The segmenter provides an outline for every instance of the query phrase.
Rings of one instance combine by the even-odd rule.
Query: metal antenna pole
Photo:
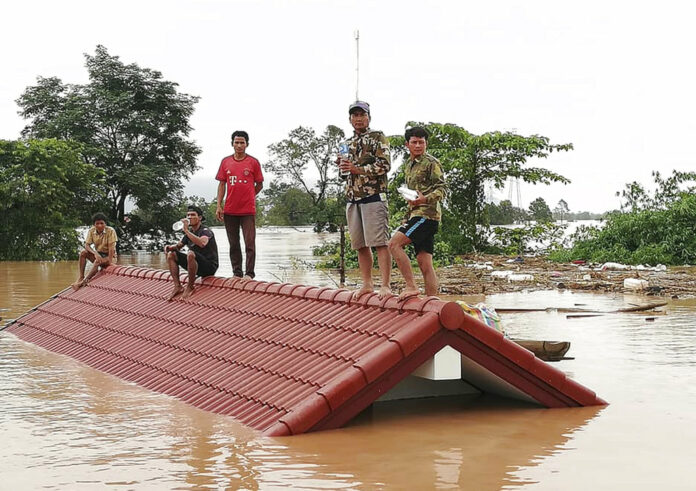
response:
[[[356,92],[355,101],[359,100],[359,30],[355,30],[354,34],[356,42]]]

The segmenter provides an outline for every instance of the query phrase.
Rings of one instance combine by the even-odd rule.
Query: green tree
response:
[[[622,198],[621,210],[634,212],[651,207],[651,200],[648,194],[645,190],[642,185],[635,181],[626,184],[624,190],[615,193]]]
[[[261,200],[266,204],[264,216],[265,222],[269,225],[278,225],[282,226],[293,225],[306,225],[314,222],[315,214],[314,204],[311,197],[305,190],[295,187],[289,183],[273,181],[270,186],[262,191],[263,194]]]
[[[492,225],[509,225],[526,219],[527,215],[526,211],[517,207],[513,206],[511,200],[504,200],[497,204],[493,203],[489,203],[487,208],[488,214],[488,222]]]
[[[563,221],[567,219],[570,211],[567,202],[562,198],[554,209],[554,217],[561,221]]]
[[[673,170],[672,175],[663,179],[659,171],[653,171],[652,175],[656,185],[653,201],[653,205],[658,208],[665,208],[674,203],[682,199],[684,193],[692,193],[696,192],[696,172],[682,172]]]
[[[696,172],[684,172],[673,170],[672,175],[664,179],[659,171],[653,171],[652,175],[656,188],[652,197],[645,189],[642,185],[635,181],[625,185],[624,190],[615,193],[622,198],[621,207],[621,211],[632,211],[664,209],[674,202],[681,198],[682,193],[692,193],[696,192],[696,185],[690,182],[696,181]]]
[[[566,227],[565,225],[557,225],[550,222],[539,222],[541,223],[527,225],[519,227],[495,227],[493,229],[496,245],[499,246],[503,253],[510,255],[514,254],[519,255],[532,249],[536,251],[544,251],[550,249],[557,249],[561,246],[563,234]],[[530,249],[530,243],[534,243],[534,247]]]
[[[74,143],[50,139],[46,140],[11,141],[0,140],[0,226],[2,233],[0,244],[0,260],[54,260],[75,258],[78,245],[76,227],[89,222],[87,218],[103,200],[103,171],[90,164],[83,162],[80,157],[81,147]]]
[[[568,179],[547,169],[528,166],[528,160],[546,158],[553,152],[568,151],[573,148],[572,144],[551,144],[548,137],[534,135],[525,137],[511,132],[492,132],[476,135],[454,124],[424,123],[409,122],[408,126],[423,126],[430,132],[428,151],[442,162],[450,190],[442,223],[442,235],[453,248],[454,254],[483,249],[486,245],[489,227],[486,219],[485,186],[489,183],[497,189],[501,189],[509,178],[517,178],[529,183],[549,184],[555,182],[569,183]],[[396,153],[406,154],[402,135],[389,138]],[[398,173],[392,188],[404,181]]]
[[[277,176],[280,181],[304,192],[310,198],[314,212],[316,229],[320,230],[333,221],[332,216],[336,198],[340,195],[342,182],[338,175],[335,156],[339,144],[345,137],[344,131],[330,124],[320,136],[311,128],[299,127],[291,131],[287,138],[268,147],[270,159],[265,168]],[[267,206],[273,206],[273,202],[266,202]],[[276,193],[274,197],[281,196]]]
[[[17,101],[22,116],[31,122],[23,129],[23,135],[36,138],[54,138],[77,141],[83,145],[81,155],[84,161],[106,170],[106,191],[111,204],[110,215],[120,222],[124,219],[126,201],[130,198],[141,211],[170,205],[180,199],[184,181],[196,170],[196,158],[201,149],[188,138],[191,128],[189,121],[199,98],[178,92],[176,83],[164,80],[160,72],[121,62],[117,56],[110,55],[105,47],[98,45],[94,56],[85,54],[87,72],[89,81],[85,84],[65,84],[56,77],[38,78],[37,85],[28,87]]]
[[[543,198],[539,197],[530,203],[529,208],[530,218],[535,221],[540,223],[545,222],[549,222],[553,221],[553,217],[550,209],[548,205]]]

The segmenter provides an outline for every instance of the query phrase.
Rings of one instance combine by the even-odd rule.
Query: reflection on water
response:
[[[646,314],[616,314],[599,317],[567,319],[564,313],[546,312],[504,315],[503,322],[512,337],[571,341],[570,360],[554,364],[610,402],[608,407],[549,410],[492,398],[457,398],[384,403],[368,409],[346,428],[282,439],[265,438],[231,419],[208,413],[94,370],[71,359],[41,349],[0,332],[0,449],[1,489],[91,489],[99,487],[133,489],[209,488],[218,489],[418,489],[689,489],[696,433],[696,338],[696,301],[673,301],[668,307],[668,314],[646,322]],[[0,263],[0,307],[11,308],[3,317],[15,317],[67,286],[75,278],[76,262],[56,263]],[[290,267],[290,255],[311,261],[309,244],[318,240],[314,234],[286,229],[260,233],[259,279],[331,285],[325,276]],[[489,296],[485,302],[496,307],[570,307],[583,303],[589,308],[612,310],[645,300],[630,296],[537,292]],[[163,255],[121,256],[121,263],[163,267]],[[225,245],[220,275],[230,274]]]
[[[380,404],[365,412],[348,428],[281,439],[264,438],[229,418],[200,411],[174,399],[148,391],[6,335],[0,337],[3,411],[0,420],[0,439],[10,444],[0,457],[0,467],[7,470],[5,484],[19,490],[23,485],[73,488],[75,484],[131,485],[139,488],[170,488],[178,484],[252,489],[277,487],[373,489],[380,486],[419,489],[435,486],[446,489],[474,485],[474,489],[498,489],[504,482],[512,482],[509,471],[551,454],[568,440],[571,434],[586,425],[602,408],[586,408],[551,411],[491,398],[430,400]]]

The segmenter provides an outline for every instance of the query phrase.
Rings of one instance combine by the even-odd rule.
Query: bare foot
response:
[[[362,296],[365,294],[369,293],[373,293],[374,291],[373,287],[368,287],[364,286],[358,290],[354,291],[352,297],[353,300],[357,300]]]
[[[167,301],[171,301],[178,295],[182,293],[183,293],[184,289],[180,285],[174,287],[171,293],[167,299]]]
[[[84,279],[78,279],[76,282],[71,285],[73,290],[76,291],[80,289],[83,285]]]
[[[182,294],[180,298],[185,299],[191,296],[195,290],[194,287],[187,285],[184,289]]]
[[[241,280],[245,282],[250,281],[254,279],[250,276],[249,275],[245,275]]]
[[[378,298],[382,299],[389,296],[392,296],[393,294],[389,286],[382,286],[379,291],[378,294]]]
[[[403,290],[399,296],[398,297],[400,301],[404,301],[405,300],[412,297],[417,297],[420,293],[421,292],[417,289],[412,289],[406,288],[408,289]]]

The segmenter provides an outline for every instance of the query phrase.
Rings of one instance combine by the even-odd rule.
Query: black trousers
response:
[[[238,216],[224,214],[224,221],[229,244],[230,259],[234,276],[241,277],[246,275],[254,279],[255,275],[255,238],[256,234],[255,221],[255,215],[248,215]],[[242,269],[242,254],[240,240],[240,228],[241,228],[244,241],[246,260],[244,273]]]

